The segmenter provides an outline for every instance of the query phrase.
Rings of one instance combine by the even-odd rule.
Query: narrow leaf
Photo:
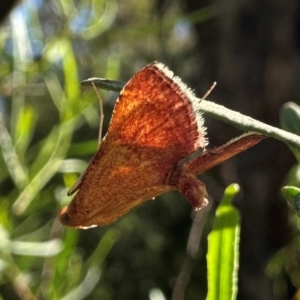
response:
[[[222,200],[216,212],[216,218],[211,232],[208,237],[208,252],[207,256],[208,274],[208,291],[207,300],[231,300],[236,299],[237,287],[238,253],[238,248],[240,229],[240,220],[238,211],[231,203],[234,197],[239,192],[239,186],[236,184],[232,184],[226,189]]]
[[[284,198],[293,206],[297,213],[300,218],[300,188],[292,186],[284,186],[286,187],[282,187],[281,192]]]

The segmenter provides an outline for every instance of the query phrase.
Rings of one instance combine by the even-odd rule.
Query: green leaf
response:
[[[15,132],[16,150],[21,156],[24,156],[24,154],[30,142],[33,135],[34,128],[36,124],[37,117],[33,108],[25,105],[20,108],[15,128]]]
[[[285,130],[295,134],[300,135],[300,105],[299,107],[296,103],[290,102],[286,102],[282,107],[280,111],[280,121],[281,127]],[[292,147],[290,147],[296,157],[299,162],[300,160],[300,153],[299,149]]]
[[[15,214],[19,215],[23,214],[30,204],[34,198],[58,171],[66,154],[70,144],[71,140],[71,135],[73,127],[73,122],[67,122],[62,124],[57,128],[53,129],[48,138],[49,144],[49,149],[51,147],[51,156],[47,158],[45,154],[45,159],[43,164],[39,170],[34,175],[31,179],[29,183],[26,187],[21,193],[16,200],[13,206],[13,210]],[[57,133],[55,140],[49,137],[55,132]],[[44,153],[44,148],[40,151]]]
[[[239,186],[236,184],[232,184],[226,189],[222,200],[216,212],[216,216],[212,231],[211,232],[208,237],[208,251],[207,255],[208,275],[208,291],[207,300],[231,300],[236,299],[237,287],[237,281],[238,259],[239,258],[238,247],[240,232],[240,220],[239,213],[236,208],[232,205],[232,200],[239,191]]]
[[[0,115],[0,151],[2,151],[2,162],[1,176],[3,176],[2,173],[6,173],[6,168],[15,184],[20,190],[25,187],[28,181],[27,175],[27,171],[22,164],[15,150],[11,136],[4,124],[3,117],[2,119]]]
[[[86,261],[83,267],[87,270],[94,266],[96,266],[100,267],[110,251],[114,245],[120,237],[120,232],[113,228],[108,230],[107,230],[93,253]]]
[[[65,94],[67,98],[68,102],[65,103],[65,107],[61,112],[62,116],[62,120],[65,121],[70,119],[80,112],[80,106],[81,108],[80,101],[81,95],[80,86],[80,82],[78,74],[77,64],[75,54],[71,42],[66,39],[60,41],[60,49],[61,53],[63,70],[64,74],[65,82]]]
[[[296,134],[300,136],[300,106],[295,103],[291,102],[286,102],[282,107],[280,111],[280,120],[281,126],[283,129]]]
[[[99,143],[97,139],[93,139],[95,140],[90,140],[77,143],[73,143],[70,147],[68,154],[72,157],[76,157],[81,156],[88,155],[92,156],[97,151]]]
[[[292,186],[284,186],[286,187],[282,187],[281,192],[284,198],[294,207],[297,212],[298,216],[300,216],[300,188]]]
[[[53,270],[53,275],[52,282],[49,287],[49,293],[48,295],[49,299],[60,299],[63,294],[78,283],[82,269],[82,258],[80,254],[75,251],[76,246],[80,232],[77,230],[67,228],[64,232],[63,240],[64,246],[62,251],[54,258],[52,266]]]
[[[82,278],[81,282],[66,295],[62,298],[63,300],[80,299],[85,299],[87,295],[91,292],[100,279],[101,271],[102,264],[105,259],[120,236],[119,230],[113,229],[109,229],[101,239],[97,247],[93,253],[86,261],[82,268],[83,274],[81,274]],[[67,289],[70,290],[70,287]]]

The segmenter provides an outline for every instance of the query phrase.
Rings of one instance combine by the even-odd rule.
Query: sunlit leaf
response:
[[[33,108],[29,106],[24,106],[20,109],[15,128],[15,133],[16,151],[20,154],[24,155],[25,152],[31,140],[36,123],[37,117]]]
[[[239,213],[236,208],[232,205],[232,200],[239,191],[239,186],[236,184],[232,184],[226,188],[223,198],[217,209],[215,219],[212,230],[208,237],[208,251],[207,255],[208,277],[208,291],[207,300],[232,300],[236,299],[237,289],[237,277],[239,252],[238,248],[240,232],[240,220]]]

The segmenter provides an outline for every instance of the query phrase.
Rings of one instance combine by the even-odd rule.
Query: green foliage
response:
[[[285,185],[281,189],[282,196],[286,199],[289,204],[289,220],[292,230],[291,242],[274,254],[268,263],[266,269],[266,273],[273,281],[273,286],[274,294],[279,298],[285,297],[287,293],[286,276],[288,275],[292,283],[295,287],[299,287],[300,283],[300,275],[299,268],[297,267],[299,258],[298,251],[300,244],[299,245],[300,207],[300,163],[300,153],[298,149],[293,147],[289,147],[294,154],[298,162],[293,166],[286,176],[285,181]],[[280,112],[280,122],[283,129],[298,135],[300,134],[300,107],[296,104],[292,102],[288,102],[283,105]]]
[[[216,216],[212,230],[208,237],[208,251],[207,255],[208,277],[208,291],[207,300],[215,300],[219,299],[226,300],[232,300],[236,299],[237,289],[237,277],[239,253],[240,221],[239,211],[232,205],[233,199],[239,191],[239,186],[236,184],[232,184],[226,188],[223,198],[216,211]]]
[[[298,215],[300,210],[300,199],[299,201],[300,189],[296,186],[300,186],[299,167],[300,169],[300,153],[298,149],[293,147],[290,147],[295,156],[299,163],[292,168],[287,176],[287,180],[289,184],[288,186],[284,186],[281,191],[286,200],[294,207]],[[283,105],[280,112],[280,120],[281,126],[284,130],[300,135],[300,107],[296,104],[292,102],[288,102]]]
[[[50,299],[83,299],[91,292],[99,280],[103,262],[118,238],[120,232],[115,229],[108,229],[99,241],[94,250],[86,259],[78,249],[79,232],[71,229],[64,230],[55,217],[63,204],[70,201],[66,196],[67,187],[71,184],[67,178],[72,177],[71,181],[76,181],[75,172],[81,172],[86,164],[78,160],[71,163],[68,154],[75,130],[83,124],[82,112],[96,111],[91,105],[90,92],[81,93],[77,58],[67,29],[77,14],[75,6],[62,1],[56,3],[56,13],[65,19],[65,24],[60,23],[65,29],[53,38],[48,39],[38,16],[43,13],[43,6],[38,12],[38,7],[29,2],[12,14],[11,20],[12,38],[13,44],[9,45],[7,41],[8,35],[1,35],[0,46],[2,50],[1,69],[1,77],[2,85],[11,86],[12,93],[1,94],[0,135],[1,152],[0,161],[0,185],[1,189],[0,200],[0,234],[1,238],[0,253],[0,289],[2,297],[13,299],[17,297],[23,299],[45,298]],[[89,20],[90,33],[98,34],[104,29],[96,26],[104,11],[98,8]],[[43,45],[41,57],[35,60],[31,51],[35,44]],[[94,143],[85,154],[91,155],[97,147]],[[10,100],[11,106],[3,106],[3,97]],[[25,15],[27,16],[29,24],[25,24]],[[92,10],[95,3],[90,2]],[[57,176],[62,171],[63,177]],[[9,289],[4,288],[8,283]],[[12,287],[13,293],[9,292]]]
[[[97,100],[92,89],[80,88],[80,80],[95,76],[126,80],[137,70],[148,62],[150,57],[165,59],[173,63],[173,70],[182,65],[171,57],[186,56],[195,45],[193,35],[190,29],[182,36],[175,33],[177,24],[193,22],[203,22],[215,14],[212,8],[202,10],[184,18],[178,5],[173,4],[164,17],[155,11],[154,2],[133,0],[129,1],[43,1],[25,1],[12,14],[6,25],[0,29],[0,80],[2,89],[0,95],[0,296],[4,299],[109,299],[142,298],[168,291],[170,278],[176,276],[185,251],[186,234],[190,221],[188,204],[174,194],[166,195],[165,199],[144,205],[110,226],[84,231],[63,228],[56,219],[61,207],[71,202],[66,192],[86,167],[89,159],[98,148],[97,133],[99,121]],[[111,93],[101,91],[104,102],[105,117],[104,126],[106,130],[113,105]],[[199,290],[198,282],[190,287],[190,291]],[[205,281],[206,274],[204,270],[198,278]],[[171,44],[173,55],[165,54]]]
[[[280,112],[280,119],[281,127],[285,130],[295,134],[300,135],[300,106],[295,103],[291,102],[288,102],[283,105]],[[298,161],[299,163],[300,161],[300,150],[294,147],[291,147],[291,149],[295,155]]]
[[[80,88],[80,80],[95,76],[125,80],[151,60],[158,59],[164,61],[176,72],[179,68],[184,78],[189,79],[190,69],[197,61],[191,54],[197,45],[190,25],[206,21],[217,14],[213,6],[184,16],[176,1],[168,8],[159,6],[155,1],[138,0],[32,1],[28,0],[15,10],[6,26],[0,29],[0,79],[1,85],[0,104],[0,296],[4,299],[110,299],[157,299],[158,294],[161,300],[170,295],[170,283],[177,274],[185,255],[186,237],[190,223],[190,207],[176,195],[170,192],[158,201],[143,205],[110,226],[90,230],[86,232],[64,228],[57,222],[57,214],[61,207],[70,202],[66,192],[86,167],[89,159],[97,149],[98,105],[92,90]],[[187,288],[192,300],[205,293],[208,280],[208,299],[235,299],[237,290],[237,270],[240,215],[231,203],[238,190],[237,184],[227,188],[217,212],[212,232],[209,236],[208,265],[208,279],[203,263],[192,275],[192,281]],[[285,105],[281,113],[283,129],[299,134],[300,109],[295,103]],[[299,194],[297,166],[287,180],[290,185],[283,189],[283,195],[294,204]],[[267,269],[269,276],[276,276],[287,264],[290,268],[294,262],[285,252],[284,260],[280,254]],[[101,91],[104,102],[106,129],[113,105],[111,93]],[[300,275],[295,271],[293,279],[296,286]],[[298,149],[292,149],[299,161],[300,155]],[[294,249],[300,246],[295,240]]]
[[[300,188],[299,188],[292,186],[284,186],[281,190],[282,194],[285,198],[295,209],[296,210],[298,215],[300,215]]]

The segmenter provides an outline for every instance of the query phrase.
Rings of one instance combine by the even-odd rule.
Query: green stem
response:
[[[240,129],[246,131],[258,133],[268,137],[278,139],[286,143],[290,146],[300,149],[300,137],[294,134],[266,124],[244,115],[207,100],[196,99],[201,102],[201,109],[204,113]],[[99,78],[92,78],[82,81],[82,85],[91,85],[92,81],[97,86],[103,89],[110,90],[118,92],[121,91],[124,86],[124,83],[117,81]]]
[[[265,136],[281,140],[289,145],[294,147],[300,149],[300,138],[299,136],[275,127],[266,124],[262,122],[256,120],[248,116],[246,116],[217,104],[206,100],[202,100],[201,105],[201,109],[205,113],[215,118],[223,121],[233,126],[245,131],[249,131],[259,133]]]

